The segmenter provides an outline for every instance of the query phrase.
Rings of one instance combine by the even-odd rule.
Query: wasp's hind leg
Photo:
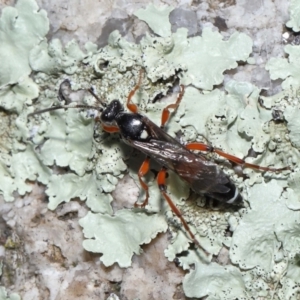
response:
[[[173,109],[175,111],[179,105],[183,97],[185,89],[183,85],[180,85],[180,89],[181,89],[179,94],[178,94],[176,102],[165,107],[162,113],[161,122],[161,128],[165,128],[164,127],[166,123],[169,119],[170,115],[171,114],[170,109]]]
[[[171,199],[166,192],[166,186],[165,182],[166,176],[166,168],[163,167],[159,172],[157,176],[157,181],[160,191],[162,195],[165,199],[174,213],[180,220],[184,227],[186,231],[189,235],[191,239],[198,247],[204,251],[206,255],[210,255],[209,254],[200,244],[196,239],[189,226],[182,215],[181,211],[179,210]]]
[[[191,150],[196,150],[210,152],[214,152],[230,161],[239,165],[243,168],[250,168],[259,170],[264,171],[270,171],[275,172],[287,170],[291,170],[289,166],[282,168],[265,167],[254,164],[248,163],[246,161],[235,156],[224,152],[219,149],[213,147],[205,144],[204,143],[194,142],[195,143],[190,143],[184,146],[188,149]]]
[[[141,186],[144,190],[146,194],[146,197],[144,201],[140,204],[136,202],[134,205],[136,207],[144,207],[148,204],[149,194],[149,190],[148,186],[142,179],[142,177],[146,175],[148,173],[150,165],[150,159],[148,156],[142,164],[139,170],[138,175]]]

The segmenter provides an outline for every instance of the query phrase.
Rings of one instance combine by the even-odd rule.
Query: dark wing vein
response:
[[[196,193],[228,193],[230,189],[227,185],[230,181],[224,172],[215,164],[207,160],[202,156],[196,154],[188,150],[174,139],[168,135],[168,141],[152,139],[146,142],[136,141],[125,141],[134,147],[143,152],[154,159],[162,165],[178,174],[181,178],[187,182]]]

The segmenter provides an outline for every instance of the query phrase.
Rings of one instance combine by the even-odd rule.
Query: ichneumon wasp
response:
[[[130,92],[127,98],[126,105],[130,112],[125,112],[123,106],[119,100],[114,100],[107,104],[100,99],[90,88],[89,91],[98,101],[102,107],[86,105],[62,106],[56,106],[34,112],[28,115],[29,116],[60,109],[76,108],[93,109],[100,112],[100,116],[97,118],[106,132],[113,133],[119,133],[121,140],[132,147],[137,149],[145,154],[146,158],[142,164],[138,172],[138,176],[140,184],[146,195],[145,200],[141,203],[135,203],[135,207],[144,207],[148,204],[149,194],[148,187],[143,178],[148,172],[150,168],[150,159],[157,161],[162,167],[157,176],[157,181],[161,194],[175,214],[180,220],[193,242],[207,254],[207,252],[200,244],[195,237],[180,211],[171,199],[167,193],[166,182],[167,170],[173,171],[183,180],[188,183],[192,190],[199,194],[204,194],[212,198],[222,202],[236,205],[242,203],[242,197],[234,184],[218,165],[200,154],[193,153],[194,150],[208,152],[213,152],[226,159],[245,168],[251,168],[264,171],[281,171],[289,169],[289,167],[282,168],[262,167],[258,165],[248,163],[244,160],[232,155],[226,153],[221,150],[206,144],[198,142],[189,143],[184,145],[167,133],[164,128],[170,116],[171,110],[175,111],[179,105],[184,95],[185,86],[181,85],[180,90],[175,103],[167,105],[162,112],[160,127],[154,123],[144,115],[138,113],[138,106],[132,102],[132,98],[142,83],[143,71],[140,71],[138,82]]]

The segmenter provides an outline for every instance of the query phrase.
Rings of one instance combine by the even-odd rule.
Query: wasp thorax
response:
[[[113,101],[109,103],[102,113],[100,118],[103,123],[111,123],[115,121],[117,115],[122,111],[123,111],[123,107],[119,101],[117,100],[113,100]]]
[[[122,136],[133,140],[140,140],[143,132],[145,128],[145,126],[142,120],[143,116],[136,114],[120,113],[116,118],[116,122]]]

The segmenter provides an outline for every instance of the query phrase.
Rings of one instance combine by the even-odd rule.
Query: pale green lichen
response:
[[[85,249],[92,252],[103,253],[101,260],[105,266],[110,266],[115,263],[117,263],[122,267],[129,267],[131,264],[131,259],[134,254],[138,255],[143,251],[140,247],[141,244],[148,243],[160,232],[166,231],[167,225],[164,217],[160,215],[148,215],[144,213],[136,212],[125,209],[119,210],[112,216],[105,214],[94,214],[89,212],[85,217],[80,220],[80,224],[84,229],[83,231],[86,239],[83,244]]]
[[[295,0],[290,0],[290,8],[289,6],[290,19],[286,24],[286,26],[292,28],[293,31],[298,32],[300,31],[300,5],[299,1]]]
[[[183,286],[185,293],[188,297],[195,297],[199,298],[207,296],[207,300],[220,299],[237,299],[241,300],[245,299],[249,299],[245,290],[245,283],[242,275],[240,271],[236,267],[232,266],[221,266],[216,263],[210,263],[209,265],[205,264],[197,264],[194,270],[191,270],[189,274],[186,275],[183,282]]]
[[[278,184],[274,179],[266,184],[257,184],[249,190],[248,198],[251,208],[243,217],[240,221],[238,226],[232,238],[232,245],[230,255],[232,261],[243,269],[250,269],[256,267],[258,261],[261,268],[269,273],[276,263],[273,258],[281,252],[289,251],[279,237],[282,233],[282,227],[297,226],[297,220],[299,217],[299,212],[295,212],[287,208],[281,196],[284,184]],[[273,220],[277,220],[276,224]]]
[[[21,0],[16,3],[15,7],[8,7],[3,9],[0,21],[0,38],[1,42],[0,57],[1,64],[0,77],[0,87],[18,82],[22,77],[25,78],[32,72],[31,68],[29,64],[29,54],[33,47],[38,44],[43,40],[49,29],[49,23],[45,10],[39,10],[37,3],[33,0]]]
[[[173,8],[169,6],[163,6],[159,7],[152,5],[154,4],[149,4],[146,9],[142,9],[138,10],[134,13],[139,19],[145,21],[154,32],[159,35],[163,37],[167,37],[171,35],[171,25],[169,21],[169,15]]]
[[[5,288],[5,287],[0,286],[0,299],[3,300],[21,300],[21,297],[16,293],[12,293],[8,294]]]
[[[2,64],[0,74],[0,103],[1,107],[12,112],[19,113],[18,117],[7,116],[3,117],[2,125],[6,123],[4,120],[10,118],[12,121],[6,130],[9,130],[9,137],[3,137],[1,154],[5,153],[8,147],[10,155],[6,155],[6,159],[1,161],[1,183],[0,190],[5,199],[11,201],[13,200],[13,192],[17,191],[22,195],[31,190],[29,186],[25,183],[25,179],[36,180],[38,177],[41,182],[47,184],[44,171],[48,168],[44,166],[37,166],[35,155],[30,147],[25,145],[22,140],[29,136],[29,131],[26,125],[26,111],[22,111],[26,105],[30,105],[33,99],[38,97],[39,86],[28,76],[32,71],[29,64],[29,54],[33,47],[39,43],[45,36],[49,28],[49,23],[45,11],[39,10],[35,1],[28,0],[18,1],[15,7],[8,7],[3,9],[0,22],[0,39],[1,43],[0,58]]]
[[[300,68],[299,60],[300,52],[299,50],[300,46],[292,45],[287,45],[284,49],[289,56],[289,58],[271,58],[266,65],[266,69],[270,72],[270,77],[274,80],[279,78],[284,80],[281,86],[285,89],[289,89],[292,86],[296,88],[300,85],[300,81],[299,66]]]
[[[242,157],[246,154],[251,144],[250,140],[242,139],[237,139],[238,134],[238,123],[241,123],[241,118],[237,122],[238,115],[246,106],[243,100],[245,93],[235,94],[227,94],[217,89],[213,90],[212,92],[202,93],[197,88],[188,88],[181,104],[186,106],[184,117],[179,120],[182,127],[192,126],[202,135],[216,147],[222,147],[223,150]],[[198,117],[195,119],[194,111],[198,111]],[[231,83],[237,87],[239,83]]]
[[[52,165],[55,163],[62,167],[68,166],[79,175],[82,176],[85,172],[92,146],[92,142],[91,137],[93,133],[93,126],[94,122],[90,119],[87,118],[74,109],[72,109],[65,111],[58,111],[50,115],[47,121],[47,129],[43,133],[43,137],[47,139],[43,145],[40,154],[41,159],[45,165]]]
[[[54,209],[63,202],[67,202],[74,198],[78,197],[82,200],[86,200],[86,204],[95,212],[100,212],[112,214],[112,209],[110,205],[112,198],[109,194],[103,194],[103,190],[104,191],[111,189],[111,185],[114,189],[116,183],[110,184],[109,179],[98,180],[97,176],[94,172],[91,174],[86,174],[80,177],[74,174],[56,175],[52,175],[49,182],[46,192],[49,197],[49,209]],[[108,189],[106,185],[109,185]]]
[[[165,253],[170,261],[185,250],[188,255],[176,257],[187,273],[183,283],[185,294],[190,297],[207,297],[211,299],[247,299],[260,297],[278,299],[295,298],[299,288],[299,206],[298,169],[288,178],[289,172],[263,174],[248,169],[243,171],[249,177],[244,180],[236,175],[228,163],[219,158],[225,171],[242,191],[246,207],[240,210],[229,207],[214,206],[201,195],[196,199],[185,201],[189,194],[189,187],[173,174],[168,177],[168,190],[172,199],[180,208],[200,243],[209,253],[217,255],[225,249],[235,265],[224,266],[212,261],[212,255],[207,256],[199,249],[193,250],[189,248],[190,239],[183,230],[177,230],[182,225],[173,215],[166,203],[160,204],[161,196],[152,173],[147,176],[150,194],[148,213],[139,209],[124,209],[114,212],[110,204],[112,200],[111,193],[127,170],[124,158],[130,168],[129,173],[138,182],[136,172],[143,156],[132,155],[132,149],[122,144],[117,135],[107,135],[90,117],[90,112],[73,109],[42,114],[27,119],[27,113],[62,103],[58,96],[60,85],[66,78],[70,83],[70,100],[76,99],[91,105],[100,105],[84,90],[92,86],[98,97],[107,102],[117,98],[123,103],[136,83],[141,69],[145,69],[141,87],[132,100],[139,105],[140,111],[159,125],[162,108],[166,106],[164,102],[151,103],[156,96],[165,95],[179,78],[181,84],[188,85],[180,106],[166,127],[172,136],[180,130],[184,141],[208,141],[214,146],[239,157],[245,157],[251,148],[260,154],[255,158],[247,158],[249,162],[279,167],[297,164],[299,160],[298,112],[300,108],[298,93],[300,78],[295,64],[299,55],[298,46],[287,46],[286,50],[290,55],[289,60],[270,60],[268,67],[272,77],[285,79],[283,93],[269,97],[261,97],[264,105],[259,104],[259,89],[250,83],[230,81],[225,85],[225,91],[217,89],[212,90],[213,86],[223,83],[223,71],[237,67],[237,61],[247,61],[252,45],[251,39],[244,34],[235,33],[225,42],[220,34],[207,28],[203,30],[201,37],[187,38],[187,30],[182,28],[171,34],[167,16],[172,9],[163,7],[163,17],[154,6],[138,12],[138,16],[148,14],[149,20],[160,20],[160,27],[166,29],[162,33],[145,19],[156,33],[164,38],[146,34],[138,44],[128,42],[116,31],[111,33],[107,46],[99,50],[92,44],[86,45],[86,53],[82,52],[74,40],[63,48],[59,40],[49,42],[42,40],[47,28],[47,19],[37,9],[33,1],[23,0],[16,7],[23,7],[27,14],[44,20],[36,39],[29,42],[21,62],[22,72],[9,78],[3,77],[8,85],[0,88],[1,107],[19,114],[13,116],[17,127],[10,128],[11,135],[4,135],[4,142],[1,146],[0,189],[6,200],[12,201],[14,190],[22,195],[31,191],[25,180],[37,180],[46,185],[50,209],[55,209],[59,204],[77,197],[84,201],[91,210],[80,222],[85,236],[84,248],[89,251],[102,253],[101,261],[107,266],[117,263],[124,268],[130,266],[132,255],[141,253],[140,245],[150,242],[158,233],[167,230],[166,218],[171,225],[172,241]],[[275,122],[272,118],[272,112],[275,108],[281,111],[285,122]],[[55,174],[52,165],[68,169],[62,174]],[[28,62],[37,73],[29,80]],[[5,28],[5,16],[10,16],[7,12],[2,15],[1,29]],[[39,99],[31,106],[34,98]],[[8,67],[15,67],[14,62]],[[20,73],[24,78],[19,80]],[[30,24],[24,28],[32,28]]]
[[[287,125],[289,132],[289,137],[292,144],[292,145],[298,149],[300,149],[300,107],[293,107],[289,106],[291,107],[287,107],[284,113],[285,120],[289,123]]]
[[[300,188],[299,184],[300,180],[300,170],[298,169],[293,172],[288,179],[288,189],[287,189],[285,194],[284,194],[286,201],[286,206],[290,209],[295,210],[299,210],[300,208],[300,203],[298,195],[300,194]]]
[[[186,70],[180,74],[182,84],[187,85],[191,84],[196,87],[201,89],[210,90],[216,85],[220,84],[224,78],[223,72],[227,69],[237,68],[237,61],[245,61],[248,57],[252,48],[252,41],[247,35],[240,33],[235,33],[226,41],[224,41],[222,35],[217,32],[213,32],[210,28],[204,28],[201,37],[186,38],[188,30],[184,28],[180,28],[168,38],[163,38],[157,37],[155,40],[148,35],[140,42],[144,49],[143,61],[148,77],[154,82],[158,80],[160,73],[165,79],[165,75],[172,76],[171,70]],[[147,48],[144,43],[150,44]]]
[[[33,82],[31,78],[23,76],[23,78],[18,80],[18,85],[6,85],[1,88],[0,92],[1,106],[6,109],[11,111],[15,111],[19,113],[22,111],[24,105],[28,105],[32,103],[32,99],[38,97],[38,86]]]
[[[84,59],[85,55],[80,49],[76,41],[72,41],[67,44],[64,49],[59,39],[55,39],[50,41],[48,46],[47,41],[44,41],[38,45],[35,46],[30,53],[30,63],[32,70],[42,72],[48,74],[57,74],[61,72],[68,74],[74,74],[79,68],[78,64]]]

